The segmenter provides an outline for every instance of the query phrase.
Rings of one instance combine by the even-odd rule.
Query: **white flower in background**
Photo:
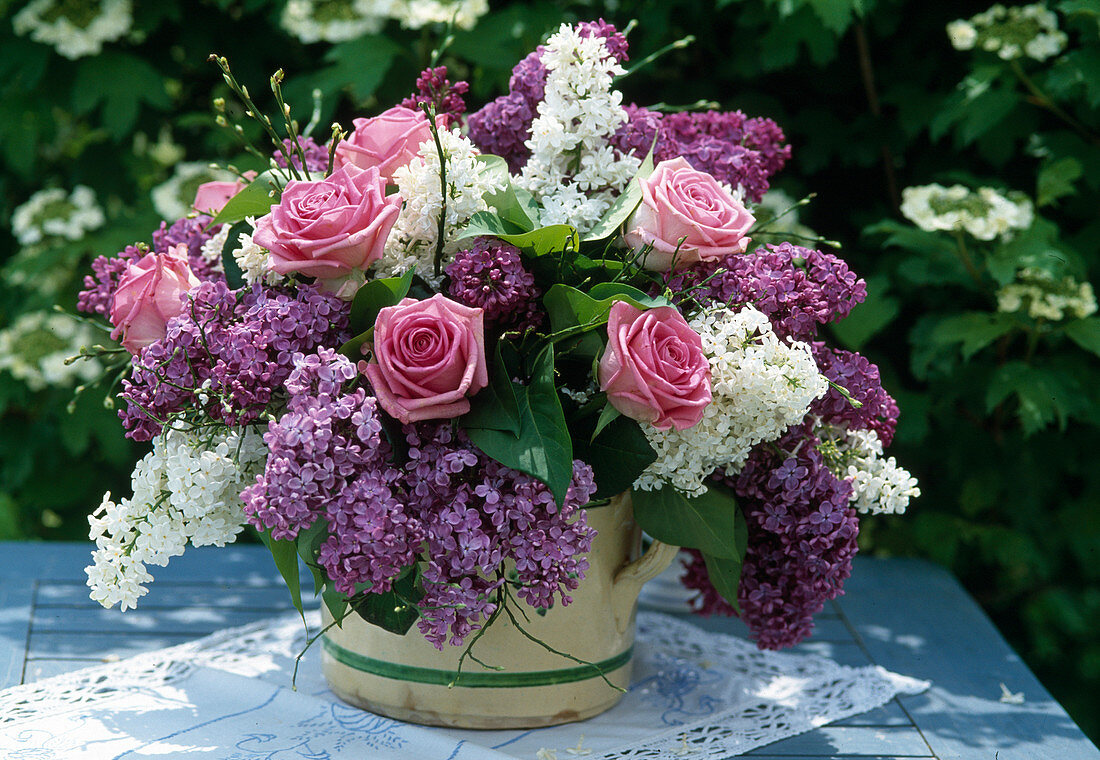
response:
[[[397,0],[391,15],[400,20],[403,27],[417,29],[432,23],[453,23],[458,28],[469,30],[475,26],[479,18],[489,11],[488,0]]]
[[[1087,282],[1079,282],[1071,277],[1057,278],[1050,272],[1035,268],[1026,268],[1017,272],[1017,280],[1001,288],[997,294],[998,310],[1007,313],[1025,311],[1034,319],[1056,321],[1066,318],[1084,318],[1096,313],[1098,306],[1092,285]]]
[[[630,155],[617,157],[608,140],[627,119],[620,92],[613,89],[614,77],[626,73],[608,50],[602,36],[581,37],[572,26],[564,24],[547,42],[541,60],[548,70],[544,99],[538,104],[538,115],[531,124],[532,137],[526,143],[532,154],[516,183],[533,194],[543,207],[542,221],[546,224],[571,223],[583,234],[600,220],[618,194],[632,180],[640,165],[639,159]]]
[[[240,493],[263,469],[267,453],[260,433],[249,427],[242,432],[232,429],[185,431],[169,429],[154,441],[154,449],[136,464],[132,477],[133,497],[114,502],[107,493],[98,509],[89,518],[90,536],[97,544],[92,563],[86,570],[92,598],[107,607],[119,604],[123,610],[136,607],[137,599],[148,592],[144,584],[152,580],[146,565],[165,566],[171,557],[181,555],[189,541],[192,546],[212,545],[221,546],[234,541],[245,521]]]
[[[375,271],[382,277],[399,275],[413,268],[428,281],[437,286],[441,278],[434,276],[434,259],[439,231],[439,219],[442,205],[439,152],[433,138],[421,144],[418,157],[394,173],[394,182],[405,203],[387,241],[384,255],[375,265]],[[440,129],[439,136],[446,163],[447,198],[444,225],[444,251],[452,254],[456,248],[455,236],[475,213],[489,209],[484,196],[502,188],[503,177],[485,168],[477,159],[479,152],[469,139],[458,132]]]
[[[70,59],[99,54],[104,43],[119,39],[130,31],[133,21],[131,0],[32,0],[12,18],[12,25],[16,34],[30,37],[34,41],[51,45],[63,56]]]
[[[0,371],[6,370],[34,391],[42,390],[49,386],[70,386],[95,380],[104,372],[103,365],[96,359],[84,359],[66,365],[66,360],[79,354],[81,348],[102,341],[103,335],[90,326],[62,314],[39,311],[21,314],[10,327],[0,331]]]
[[[845,430],[828,424],[814,430],[820,441],[819,447],[828,467],[837,477],[849,480],[854,488],[849,502],[862,514],[901,514],[905,512],[911,499],[921,496],[918,481],[906,470],[898,465],[894,457],[884,458],[882,443],[874,430]]]
[[[355,39],[365,34],[377,32],[381,29],[387,18],[398,4],[400,0],[289,0],[284,8],[280,21],[282,28],[306,44],[322,41],[337,42]]]
[[[133,151],[136,156],[147,156],[151,158],[163,167],[171,167],[185,159],[185,149],[173,140],[171,129],[168,125],[163,125],[158,134],[156,142],[150,142],[149,136],[143,132],[136,132],[133,139]]]
[[[989,241],[999,237],[1009,238],[1014,230],[1025,229],[1031,225],[1034,215],[1032,202],[1021,193],[1010,193],[1006,196],[992,188],[984,187],[973,190],[961,185],[946,187],[936,184],[904,188],[902,195],[901,213],[921,229],[928,231],[965,231],[977,239]]]
[[[1066,34],[1058,29],[1058,16],[1042,4],[1006,7],[999,3],[967,20],[957,20],[947,24],[947,33],[953,47],[959,50],[969,50],[977,47],[996,54],[1005,61],[1027,56],[1041,62],[1059,54],[1066,46],[1068,39]]]
[[[817,237],[816,232],[800,222],[799,208],[795,205],[799,202],[781,189],[771,189],[762,197],[761,201],[751,208],[756,219],[755,229],[765,229],[767,234],[791,234],[811,238]],[[743,188],[739,187],[730,193],[740,202],[744,203]]]
[[[685,430],[659,430],[643,424],[643,429],[658,458],[636,481],[633,487],[652,491],[668,484],[689,495],[699,495],[705,491],[705,483],[718,467],[732,473],[740,470],[755,444],[776,439],[791,425],[803,420],[812,402],[826,393],[829,385],[819,371],[807,343],[780,340],[767,317],[749,305],[739,311],[721,310],[701,313],[690,321],[691,327],[699,333],[710,364],[712,399],[699,423]]]
[[[154,207],[164,220],[172,222],[185,217],[193,211],[192,206],[198,189],[201,184],[212,181],[233,181],[237,179],[231,172],[222,169],[212,168],[209,164],[201,162],[185,162],[175,165],[171,178],[150,190]]]
[[[77,186],[70,194],[59,188],[38,191],[23,204],[14,210],[11,220],[12,231],[22,245],[31,245],[50,237],[79,240],[89,231],[102,226],[105,221],[104,212],[97,203],[94,191],[85,186]]]

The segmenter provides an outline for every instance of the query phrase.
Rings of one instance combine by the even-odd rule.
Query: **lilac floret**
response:
[[[811,415],[818,415],[823,421],[851,430],[874,430],[884,446],[889,446],[893,440],[900,411],[897,402],[883,387],[878,367],[860,354],[842,349],[833,349],[820,342],[814,342],[812,346],[815,359],[822,374],[830,380],[846,389],[850,396],[862,405],[857,407],[835,388],[831,388],[825,396],[815,401],[810,410]]]
[[[180,219],[169,225],[165,222],[152,234],[154,253],[164,253],[176,246],[182,244],[187,246],[189,265],[196,276],[203,281],[225,280],[220,261],[208,259],[202,255],[202,246],[220,230],[220,226],[208,227],[212,217],[204,215],[198,215],[193,217]]]
[[[298,144],[305,159],[305,168],[311,174],[322,175],[327,171],[329,164],[329,151],[327,146],[319,144],[310,137],[306,136],[298,136]],[[293,166],[298,170],[302,170],[302,159],[294,149],[294,143],[291,139],[287,138],[282,141],[286,152],[290,154]],[[277,150],[272,158],[279,167],[287,168],[288,163],[283,151]]]

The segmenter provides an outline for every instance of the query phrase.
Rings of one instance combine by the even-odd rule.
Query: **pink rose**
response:
[[[471,409],[467,398],[488,385],[483,326],[483,310],[462,305],[439,294],[427,300],[404,299],[398,305],[381,309],[375,323],[373,341],[374,360],[364,368],[381,408],[404,424],[427,419],[450,419],[466,413]]]
[[[398,215],[401,201],[398,196],[385,197],[385,182],[376,168],[364,170],[351,164],[334,171],[328,178],[316,181],[291,181],[287,183],[279,204],[257,222],[254,241],[270,251],[270,267],[279,274],[298,273],[324,280],[334,280],[345,277],[355,270],[362,270],[381,257],[387,237]]]
[[[110,336],[117,341],[122,336],[121,343],[129,352],[136,355],[146,346],[165,337],[167,321],[185,310],[184,294],[201,283],[189,267],[187,244],[180,244],[161,254],[150,252],[136,262],[131,262],[121,276],[110,311],[110,321],[115,327]]]
[[[387,182],[391,182],[397,169],[406,165],[418,155],[420,146],[424,142],[432,139],[429,123],[424,113],[397,105],[376,117],[355,119],[353,132],[336,147],[334,162],[336,167],[352,164],[361,168],[377,167],[381,175]]]
[[[648,423],[661,430],[673,427],[679,430],[690,428],[699,422],[711,398],[709,362],[703,353],[701,338],[674,307],[660,307],[642,311],[623,301],[612,304],[608,324],[608,346],[600,360],[598,375],[601,389],[605,391],[612,406],[626,416]]]
[[[641,181],[642,202],[626,224],[625,242],[636,251],[647,245],[653,245],[643,263],[645,268],[655,271],[669,271],[674,266],[679,269],[704,260],[716,259],[729,254],[745,252],[750,241],[746,234],[755,220],[750,212],[709,174],[693,169],[683,157],[660,162],[650,177]]]
[[[253,171],[248,171],[243,174],[244,179],[233,181],[213,181],[204,183],[199,186],[192,207],[198,212],[215,216],[222,210],[228,201],[246,187],[251,180],[255,179],[257,173]]]

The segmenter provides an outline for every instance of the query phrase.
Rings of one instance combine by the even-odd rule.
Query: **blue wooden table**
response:
[[[885,707],[751,752],[755,760],[809,760],[813,758],[939,758],[943,760],[1100,760],[1100,754],[1016,656],[980,610],[950,575],[932,564],[911,560],[860,559],[843,597],[819,616],[816,637],[799,647],[850,665],[878,664],[896,672],[933,681],[933,688],[918,696],[897,698]],[[190,550],[165,568],[152,568],[157,579],[136,611],[104,610],[88,599],[83,570],[89,559],[89,545],[0,543],[0,689],[180,642],[289,611],[292,605],[265,549],[254,546]],[[738,621],[692,618],[706,628],[744,634]],[[1021,700],[1002,701],[1002,684]]]

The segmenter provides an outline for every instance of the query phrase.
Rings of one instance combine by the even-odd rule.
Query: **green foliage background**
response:
[[[994,292],[1025,265],[1095,281],[1100,257],[1100,6],[1088,0],[1052,4],[1071,40],[1067,52],[1043,64],[1025,60],[1019,72],[990,54],[952,50],[944,31],[946,23],[987,9],[986,2],[926,3],[915,0],[611,0],[607,2],[543,2],[497,4],[472,32],[457,32],[444,61],[471,84],[470,103],[477,105],[503,91],[512,65],[561,21],[603,16],[623,27],[632,17],[642,21],[629,37],[636,59],[690,33],[697,39],[623,82],[628,101],[686,104],[702,98],[779,121],[794,147],[794,159],[776,183],[793,196],[817,192],[802,221],[844,245],[843,255],[869,282],[870,297],[833,336],[877,362],[904,412],[893,454],[919,477],[924,494],[904,517],[863,521],[865,550],[930,557],[955,572],[1054,694],[1096,740],[1100,736],[1100,476],[1092,446],[1100,420],[1100,324],[1095,318],[1051,324],[997,314]],[[228,55],[238,77],[258,94],[275,68],[287,70],[286,95],[304,122],[314,87],[323,95],[322,125],[379,110],[406,95],[442,31],[409,32],[392,25],[376,36],[338,44],[302,45],[278,27],[281,0],[136,0],[134,32],[93,57],[70,61],[12,32],[10,17],[23,3],[0,0],[0,220],[43,186],[91,185],[107,210],[108,224],[78,242],[21,249],[13,237],[0,231],[0,324],[59,303],[69,311],[90,257],[148,237],[159,222],[148,192],[172,173],[150,146],[167,134],[192,161],[220,160],[252,167],[229,131],[214,127],[211,97],[229,95],[208,53]],[[138,449],[124,441],[113,411],[102,408],[102,392],[88,392],[69,414],[70,388],[34,392],[0,371],[0,539],[74,539],[86,535],[86,515],[106,488],[123,494]],[[897,213],[901,188],[935,181],[1022,191],[1037,201],[1038,221],[1011,243],[972,246],[976,273],[967,272],[952,236],[918,231]],[[62,281],[55,291],[34,286],[48,273]]]

